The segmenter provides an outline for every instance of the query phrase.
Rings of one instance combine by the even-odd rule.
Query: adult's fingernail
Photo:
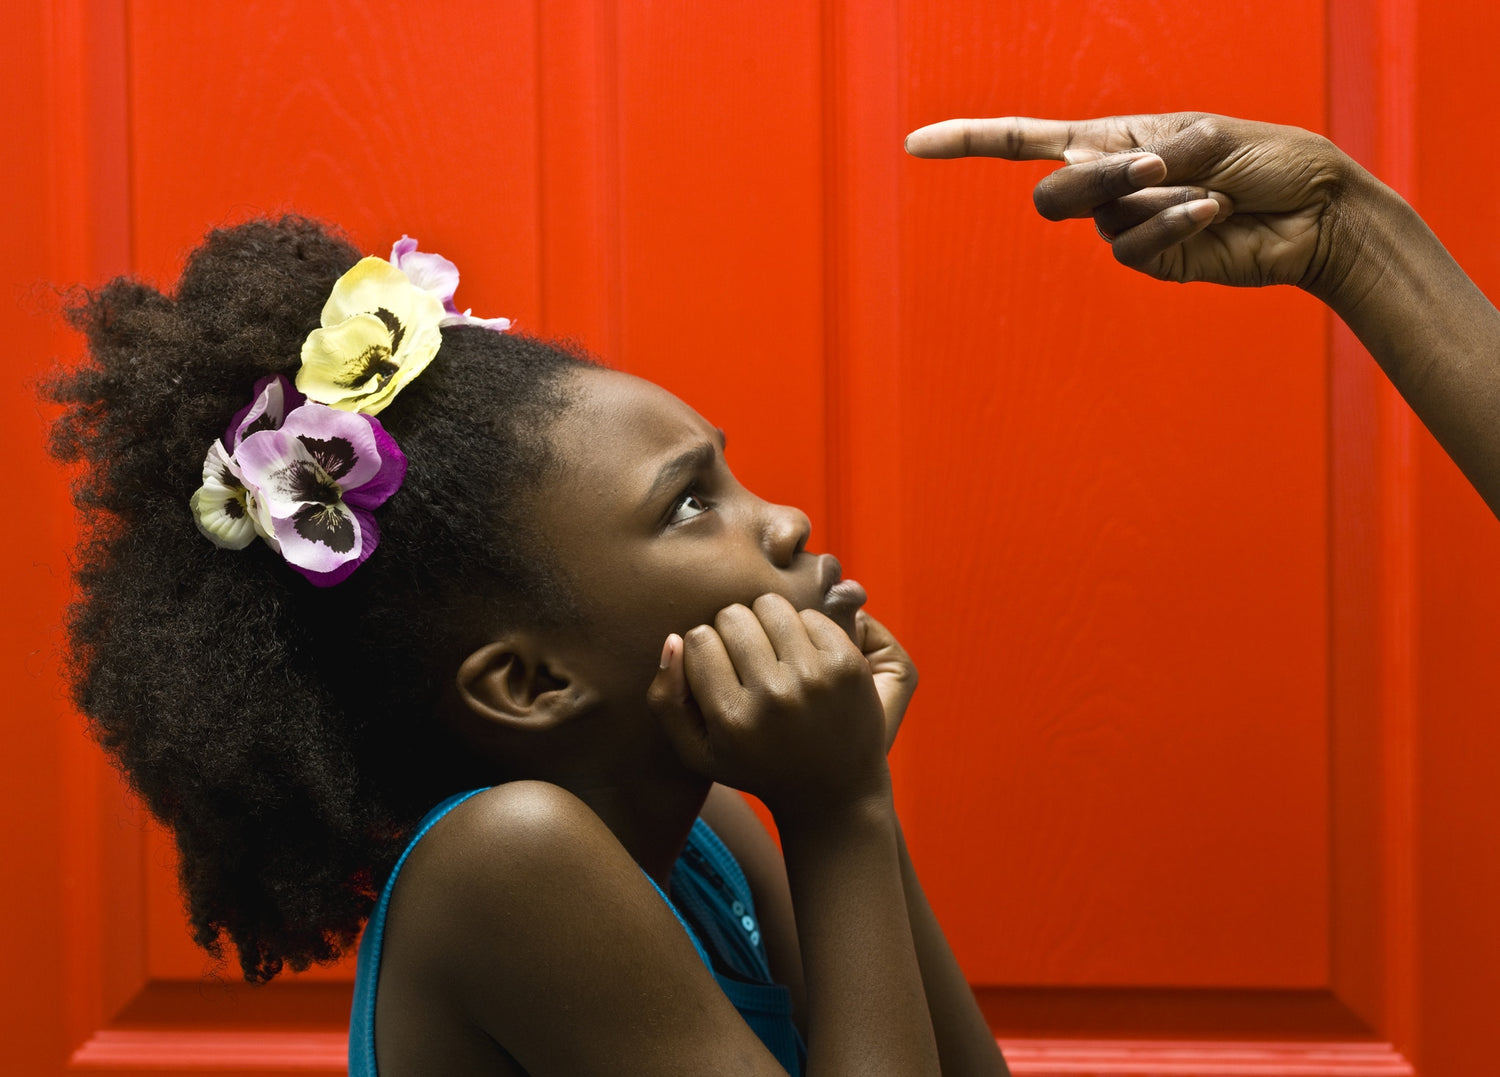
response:
[[[1144,184],[1154,182],[1164,177],[1166,173],[1165,163],[1160,158],[1153,154],[1145,154],[1132,162],[1127,168],[1126,173],[1128,177],[1132,182]]]
[[[1219,204],[1211,198],[1203,198],[1185,204],[1184,211],[1194,223],[1204,224],[1212,222],[1219,212]]]

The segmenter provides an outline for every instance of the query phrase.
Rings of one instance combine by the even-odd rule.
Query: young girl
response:
[[[57,454],[82,465],[76,495],[85,526],[70,626],[76,699],[138,793],[176,836],[195,939],[215,951],[227,936],[252,982],[340,956],[363,931],[351,1029],[352,1074],[998,1074],[1006,1069],[910,868],[893,807],[885,753],[916,683],[915,669],[832,557],[808,553],[808,518],[741,488],[724,462],[724,433],[661,388],[456,310],[454,267],[403,239],[387,259],[365,258],[319,224],[292,218],[215,231],[191,257],[173,296],[120,279],[74,308],[92,360],[51,385],[68,410],[54,433]],[[779,824],[780,852],[736,791],[759,795]]]

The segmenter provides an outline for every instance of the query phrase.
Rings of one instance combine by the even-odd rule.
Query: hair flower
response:
[[[258,381],[252,403],[234,416],[224,438],[211,445],[203,467],[203,484],[189,501],[199,530],[220,548],[242,549],[259,536],[312,583],[326,587],[343,580],[368,557],[380,539],[372,512],[402,485],[407,465],[404,455],[377,419],[304,400],[283,375],[275,375]]]
[[[443,304],[445,313],[440,325],[473,325],[503,332],[511,329],[512,323],[508,318],[485,319],[472,316],[472,308],[459,312],[453,299],[460,279],[455,264],[437,253],[417,251],[417,239],[404,235],[393,246],[390,261],[407,276],[413,285],[431,294]]]
[[[322,327],[312,332],[303,345],[296,386],[308,399],[345,411],[376,415],[432,360],[441,343],[440,325],[444,312],[441,302],[430,293],[413,285],[403,272],[382,258],[365,257],[338,280],[321,314]]]
[[[277,547],[270,519],[266,514],[258,490],[248,485],[234,452],[248,435],[264,429],[276,429],[281,426],[288,409],[300,406],[305,398],[280,374],[263,377],[254,385],[252,401],[231,419],[223,439],[211,445],[203,464],[203,485],[192,496],[189,504],[200,532],[221,548],[243,549],[258,536]]]
[[[246,486],[238,465],[226,450],[222,441],[215,441],[209,450],[203,465],[203,484],[191,497],[189,504],[200,532],[217,546],[236,550],[244,548],[257,537],[258,529],[255,524],[255,510],[258,506],[252,504],[252,494]]]
[[[403,483],[408,461],[375,416],[437,355],[444,325],[474,325],[504,331],[511,327],[508,318],[479,319],[453,305],[459,275],[455,265],[439,255],[416,251],[416,240],[405,236],[393,246],[391,261],[366,256],[337,280],[320,316],[321,325],[305,339],[294,385],[279,373],[256,382],[251,403],[234,415],[222,439],[211,445],[203,464],[203,482],[189,502],[198,529],[218,547],[242,550],[258,536],[315,585],[328,587],[343,580],[371,555],[380,538],[373,514]]]
[[[320,587],[340,582],[369,557],[380,539],[372,512],[399,488],[407,471],[405,456],[377,419],[310,402],[288,412],[279,428],[266,428],[247,435],[234,452],[246,488],[253,491],[258,510],[255,517],[267,521],[268,538],[291,566]]]

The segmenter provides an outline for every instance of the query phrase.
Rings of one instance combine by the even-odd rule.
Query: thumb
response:
[[[888,750],[894,740],[919,680],[917,668],[905,649],[888,629],[862,609],[856,619],[856,641],[871,670],[886,718],[886,741]]]
[[[659,668],[647,690],[647,705],[660,723],[668,740],[684,764],[696,772],[707,775],[711,767],[712,755],[703,717],[688,687],[684,664],[684,644],[681,636],[673,633],[666,638]]]

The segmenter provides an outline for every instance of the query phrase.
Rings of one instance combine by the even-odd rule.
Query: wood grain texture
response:
[[[8,103],[0,122],[6,145],[32,167],[11,169],[5,217],[7,235],[31,256],[7,261],[0,273],[0,311],[12,337],[10,373],[0,398],[0,442],[7,464],[0,479],[10,525],[0,531],[0,580],[7,598],[5,616],[0,619],[0,672],[8,689],[0,736],[10,772],[0,787],[0,820],[5,836],[6,886],[0,889],[0,917],[25,929],[13,932],[8,956],[19,974],[0,999],[0,1029],[8,1060],[24,1070],[46,1072],[66,1052],[63,998],[67,968],[58,952],[66,916],[62,908],[65,823],[60,813],[63,763],[58,731],[69,714],[57,677],[56,611],[67,597],[65,549],[70,540],[66,489],[45,453],[46,419],[26,384],[44,373],[61,339],[55,327],[57,300],[47,285],[62,259],[48,207],[57,178],[51,149],[63,135],[63,118],[72,102],[61,99],[66,89],[53,80],[53,45],[58,33],[51,12],[31,3],[11,15],[0,48],[0,99]],[[28,527],[14,526],[24,514]]]
[[[912,851],[975,981],[985,984],[1310,987],[1326,982],[1328,937],[1326,398],[1323,314],[1307,297],[1166,287],[1122,271],[1086,224],[1049,225],[1029,211],[1029,189],[1047,167],[911,160],[902,169],[903,506],[909,586],[924,593],[905,637],[924,666],[925,688],[903,736],[926,783],[914,802]],[[1170,7],[1075,5],[912,8],[903,29],[907,126],[962,114],[1098,115],[1180,101],[1318,126],[1323,98],[1322,22],[1302,4],[1263,7],[1247,25],[1229,8],[1183,20]],[[1273,53],[1283,79],[1250,78]]]
[[[1500,690],[1500,664],[1495,658],[1500,634],[1500,527],[1430,436],[1418,430],[1412,444],[1415,496],[1413,516],[1415,772],[1414,824],[1418,870],[1413,919],[1417,1060],[1423,1076],[1480,1073],[1493,1069],[1496,998],[1500,997],[1500,932],[1492,922],[1500,893],[1500,786],[1494,778],[1500,754],[1500,724],[1495,721]],[[1414,202],[1453,254],[1491,297],[1500,296],[1500,253],[1494,241],[1500,210],[1477,193],[1500,160],[1500,151],[1491,140],[1472,137],[1500,120],[1500,103],[1484,73],[1500,36],[1500,11],[1468,1],[1437,10],[1422,4],[1390,2],[1414,23],[1412,72],[1407,86],[1414,145],[1410,163]],[[1463,146],[1458,160],[1446,166],[1439,158],[1442,148]]]
[[[1329,129],[1414,199],[1485,288],[1500,288],[1491,210],[1472,186],[1497,150],[1474,134],[1495,107],[1483,78],[1500,17],[1474,2],[1440,14],[1403,0],[1241,3],[1204,10],[1086,0],[1027,5],[862,3],[703,5],[572,0],[382,7],[269,0],[243,5],[34,0],[11,38],[7,99],[47,86],[46,113],[9,109],[14,141],[46,166],[22,175],[15,236],[46,253],[50,280],[95,280],[122,267],[167,282],[207,225],[292,208],[336,219],[370,252],[407,231],[463,267],[460,304],[580,341],[619,367],[659,380],[729,431],[734,467],[755,491],[811,513],[815,547],[838,551],[921,664],[924,684],[893,758],[912,856],[1018,1073],[1393,1074],[1450,1077],[1486,1072],[1500,936],[1490,913],[1500,899],[1494,627],[1500,610],[1495,523],[1357,350],[1304,295],[1169,287],[1126,274],[1086,225],[1051,226],[1032,214],[1028,192],[1045,167],[904,160],[900,134],[948,114],[1084,114],[1193,106]],[[49,659],[70,525],[28,389],[11,380],[0,397],[14,503],[39,506],[50,545],[3,558],[21,615],[3,625],[17,705],[45,724],[6,723],[7,750],[31,764],[4,793],[14,864],[37,885],[6,894],[32,976],[2,1011],[27,1072],[95,1071],[337,1072],[350,970],[322,970],[257,991],[210,980],[183,927],[166,839],[148,828],[65,709]],[[37,316],[33,269],[11,264],[4,299],[21,296],[27,356],[75,347]]]

